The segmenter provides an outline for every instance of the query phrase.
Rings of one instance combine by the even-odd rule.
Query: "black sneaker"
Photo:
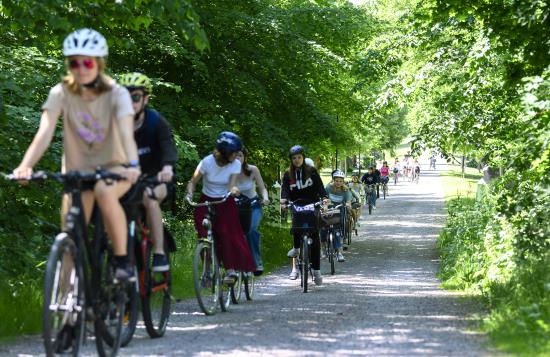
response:
[[[129,266],[117,266],[115,272],[115,283],[131,282],[135,282],[137,280],[136,279],[133,268]]]
[[[167,257],[163,254],[154,254],[153,257],[153,262],[152,271],[155,272],[168,272],[170,267],[169,264]]]

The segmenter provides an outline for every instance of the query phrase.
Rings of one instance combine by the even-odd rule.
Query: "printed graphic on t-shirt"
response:
[[[296,189],[296,188],[300,190],[308,187],[313,186],[313,180],[310,178],[309,178],[304,182],[303,182],[300,180],[294,181],[290,181],[289,184],[290,190]]]
[[[93,146],[93,143],[102,143],[105,139],[105,134],[106,130],[100,123],[89,114],[85,112],[77,112],[76,115],[78,121],[81,125],[77,130],[79,136],[83,140],[88,144]]]

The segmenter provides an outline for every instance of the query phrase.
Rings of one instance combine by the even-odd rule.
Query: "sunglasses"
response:
[[[141,101],[143,97],[143,95],[141,94],[133,94],[132,93],[131,98],[134,103],[137,103]]]
[[[93,69],[95,65],[94,60],[92,59],[83,59],[81,60],[73,59],[69,61],[69,68],[72,69],[77,69],[81,67],[83,67],[87,69]]]

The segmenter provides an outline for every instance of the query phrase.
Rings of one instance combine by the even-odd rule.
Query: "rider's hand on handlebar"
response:
[[[137,167],[128,167],[127,169],[126,167],[122,174],[129,182],[133,184],[134,183],[137,181],[141,173],[141,170]]]
[[[230,194],[233,196],[239,196],[241,194],[239,189],[236,187],[232,187],[230,191]]]
[[[263,199],[262,202],[263,205],[269,205],[270,201],[269,199]]]
[[[162,171],[159,172],[157,176],[158,181],[163,182],[169,182],[172,180],[173,176],[173,170],[172,166],[168,165],[165,165],[162,170]]]
[[[13,173],[14,179],[20,180],[20,183],[24,185],[28,183],[25,179],[27,179],[31,177],[33,173],[33,168],[31,167],[26,167],[20,166],[13,170]]]

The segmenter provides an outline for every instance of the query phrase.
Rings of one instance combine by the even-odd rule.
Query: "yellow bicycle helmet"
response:
[[[129,90],[141,88],[148,94],[152,94],[152,84],[150,79],[145,75],[141,73],[137,72],[129,73],[120,76],[119,84],[129,89]]]

